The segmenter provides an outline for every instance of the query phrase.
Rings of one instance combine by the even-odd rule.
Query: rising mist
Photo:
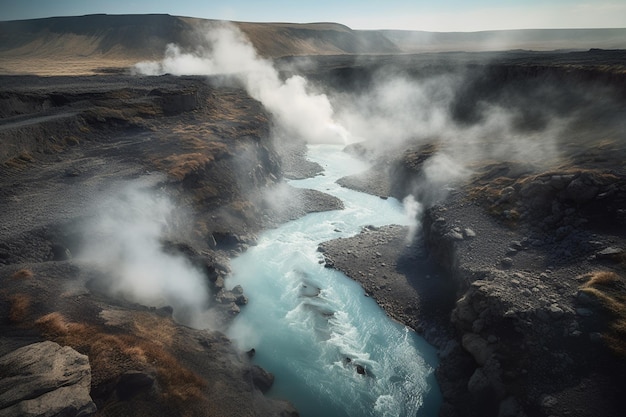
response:
[[[312,143],[347,143],[347,131],[333,120],[333,109],[326,95],[312,90],[304,77],[296,75],[284,80],[280,78],[278,72],[269,60],[259,57],[249,40],[232,24],[222,23],[217,26],[208,28],[203,37],[205,42],[191,51],[184,51],[177,45],[171,44],[166,48],[164,60],[157,62],[142,62],[135,65],[134,70],[137,74],[154,75],[168,73],[179,75],[215,75],[228,77],[242,85],[252,97],[260,101],[273,116],[276,127],[275,133],[285,137],[294,137]]]
[[[176,237],[186,216],[181,208],[176,206],[166,194],[155,189],[153,184],[135,181],[113,191],[98,201],[94,207],[94,215],[83,231],[83,246],[78,256],[79,260],[96,268],[100,273],[94,286],[112,295],[145,305],[159,307],[172,306],[175,319],[185,324],[203,327],[197,320],[209,305],[209,291],[205,277],[182,256],[172,253],[164,248],[165,241]]]
[[[471,165],[479,160],[516,161],[543,167],[559,159],[558,139],[572,116],[569,111],[556,111],[548,106],[538,111],[546,113],[537,117],[527,102],[520,102],[514,95],[495,100],[487,94],[496,87],[475,82],[481,77],[462,66],[450,65],[446,70],[432,73],[383,66],[374,72],[372,79],[365,87],[354,91],[341,91],[318,80],[314,85],[298,74],[282,78],[272,62],[259,56],[248,39],[232,24],[223,23],[209,28],[201,37],[204,43],[184,52],[178,45],[168,45],[163,61],[138,63],[133,70],[138,74],[219,75],[243,86],[252,97],[260,101],[273,116],[273,135],[282,140],[304,140],[309,143],[338,143],[367,142],[378,154],[428,143],[437,145],[438,152],[424,165],[424,180],[415,187],[434,189],[426,194],[441,196],[446,184],[461,181],[471,175]],[[556,95],[545,94],[545,102],[550,102]],[[488,92],[478,93],[471,88]]]
[[[170,74],[212,76],[212,82],[233,83],[246,89],[249,95],[263,104],[273,117],[273,134],[279,147],[282,141],[303,140],[309,143],[338,143],[365,142],[375,153],[374,159],[390,152],[401,152],[404,148],[432,144],[437,151],[422,165],[422,178],[410,186],[404,203],[406,211],[417,217],[421,215],[423,206],[444,198],[449,188],[473,175],[473,164],[479,161],[514,161],[539,168],[555,164],[560,158],[559,142],[576,112],[568,104],[581,96],[566,97],[546,84],[533,87],[531,93],[543,99],[539,108],[531,108],[529,98],[486,83],[480,73],[465,66],[448,65],[443,71],[420,73],[419,69],[378,68],[364,88],[351,91],[330,86],[319,80],[314,85],[299,74],[282,77],[272,61],[259,56],[248,39],[234,25],[222,23],[207,27],[200,44],[190,50],[183,50],[179,45],[169,44],[162,60],[138,63],[134,68],[135,73],[146,75]],[[151,266],[150,256],[160,257],[169,264],[158,270],[179,269],[184,272],[175,286],[185,292],[170,295],[170,302],[190,297],[192,309],[200,309],[206,300],[199,297],[197,274],[178,260],[162,254],[155,243],[158,239],[158,222],[147,225],[133,238],[123,243],[131,254],[134,243],[145,249],[133,256],[122,257],[117,251],[104,259],[125,259],[115,271],[118,278],[116,285],[123,289],[128,277],[138,276],[138,283],[129,283],[130,293],[141,293],[145,274],[134,269],[140,265],[126,259],[143,259]],[[147,288],[147,298],[158,299],[172,284],[165,278],[159,278],[157,288]],[[410,240],[420,227],[416,225],[410,229]],[[112,228],[125,228],[118,221]],[[420,196],[423,201],[418,201],[412,196]]]

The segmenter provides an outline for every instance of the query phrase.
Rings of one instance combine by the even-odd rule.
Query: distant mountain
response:
[[[175,43],[188,47],[197,37],[197,33],[219,21],[163,15],[106,15],[102,14],[73,17],[59,17],[29,20],[0,22],[0,51],[11,55],[73,53],[84,55],[100,54],[107,55],[128,54],[146,57],[161,55],[167,43]],[[355,31],[343,25],[332,23],[293,24],[289,23],[255,23],[233,22],[247,34],[260,52],[267,56],[300,55],[304,54],[387,53],[400,52],[382,33]]]
[[[34,73],[41,74],[88,73],[98,68],[116,68],[127,67],[141,60],[161,58],[167,44],[172,43],[191,49],[200,42],[202,32],[219,22],[215,20],[152,14],[143,15],[93,15],[0,22],[0,73]],[[267,57],[277,57],[299,55],[384,54],[444,51],[462,51],[520,49],[551,50],[557,49],[626,48],[626,29],[530,30],[476,32],[468,33],[444,33],[388,30],[374,31],[353,30],[346,26],[334,23],[314,23],[306,24],[233,22],[248,36],[260,54]]]
[[[593,48],[608,49],[626,49],[626,28],[618,28],[614,29],[536,29],[469,32],[435,32],[413,31],[383,30],[379,32],[392,42],[400,49],[405,52],[424,52],[461,51],[498,51],[516,49],[523,49],[540,51],[566,49],[589,49]]]

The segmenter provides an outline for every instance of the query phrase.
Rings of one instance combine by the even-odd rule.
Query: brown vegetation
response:
[[[24,151],[16,157],[10,159],[5,162],[5,165],[12,168],[19,168],[23,167],[28,164],[34,162],[34,158],[31,153],[27,151]]]
[[[586,274],[581,278],[587,281],[580,287],[583,292],[596,298],[602,306],[610,315],[612,319],[607,332],[604,336],[609,347],[615,352],[621,356],[626,356],[626,285],[617,273],[609,271],[597,271],[592,273]]]
[[[24,322],[28,315],[30,306],[32,301],[30,296],[26,294],[18,293],[20,294],[15,294],[9,297],[10,306],[9,315],[9,320],[13,323],[20,323]]]
[[[619,277],[615,272],[609,271],[598,271],[584,275],[588,280],[583,286],[583,288],[588,288],[596,286],[611,286],[616,284],[620,281]]]
[[[214,161],[214,156],[198,152],[191,153],[172,155],[156,163],[165,169],[169,176],[179,181],[183,180],[188,176],[192,174],[197,174],[209,164]]]
[[[35,322],[45,336],[62,344],[71,346],[77,350],[88,355],[92,369],[92,386],[94,387],[112,380],[126,371],[135,370],[143,370],[147,372],[154,372],[161,389],[161,399],[166,405],[181,406],[189,401],[199,401],[203,397],[202,392],[206,385],[206,381],[184,366],[160,344],[154,342],[132,334],[111,334],[93,325],[71,322],[59,313],[54,312],[40,318]]]
[[[11,279],[16,280],[33,278],[34,274],[30,269],[29,269],[24,268],[17,271],[11,275]]]
[[[115,121],[127,123],[133,125],[141,125],[143,117],[155,117],[162,114],[162,109],[152,101],[136,101],[130,102],[129,100],[121,102],[114,100],[107,100],[92,108],[85,112],[85,117],[92,122],[102,122]]]

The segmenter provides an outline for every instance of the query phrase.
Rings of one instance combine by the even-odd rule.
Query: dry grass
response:
[[[5,165],[12,168],[21,168],[30,163],[34,162],[35,160],[31,153],[27,151],[23,151],[16,157],[10,159],[5,162]]]
[[[581,287],[582,291],[596,298],[612,318],[608,331],[604,336],[608,346],[619,355],[626,357],[626,285],[617,273],[609,271],[597,271],[582,276],[586,281]]]
[[[583,286],[583,288],[588,288],[598,286],[607,286],[614,285],[620,282],[619,276],[615,272],[609,271],[597,271],[592,273],[586,274],[584,277],[588,279],[586,283]]]
[[[92,75],[99,72],[99,68],[118,68],[123,69],[128,68],[141,60],[140,58],[128,57],[121,58],[97,57],[82,57],[78,55],[72,55],[47,57],[27,56],[15,56],[3,60],[0,66],[0,73],[5,74],[30,74],[42,76],[81,75]]]
[[[199,152],[191,153],[173,155],[162,160],[162,164],[166,167],[166,171],[170,177],[180,181],[184,180],[188,176],[195,173],[199,173],[205,166],[214,161],[214,159],[211,155],[207,155]]]
[[[218,158],[222,157],[228,150],[227,144],[215,141],[202,141],[196,138],[181,138],[181,147],[189,152],[187,152],[171,155],[165,158],[160,158],[154,157],[153,162],[157,168],[164,171],[171,177],[179,181],[184,180],[187,176],[200,173],[210,164]]]
[[[80,144],[80,139],[75,136],[68,136],[64,138],[64,141],[65,145],[70,146],[75,146],[79,144]]]
[[[30,307],[32,302],[32,298],[26,294],[18,293],[20,294],[15,294],[9,297],[10,306],[9,315],[9,320],[13,323],[21,323],[25,321],[28,315]]]
[[[85,112],[86,117],[92,121],[103,123],[106,122],[115,121],[132,125],[142,126],[144,117],[154,117],[158,116],[163,112],[154,103],[148,102],[139,102],[133,103],[111,100],[110,102],[104,101],[97,106]]]
[[[141,317],[136,318],[134,321],[134,333],[138,336],[148,340],[152,340],[159,345],[169,346],[173,345],[176,332],[176,328],[174,324],[171,320],[165,320],[161,318],[158,318],[151,314],[145,313],[140,313]]]
[[[11,279],[15,280],[28,279],[32,278],[34,277],[34,273],[29,269],[24,268],[17,271],[11,275]]]
[[[184,366],[160,344],[142,338],[131,334],[114,334],[108,333],[92,325],[70,322],[60,313],[55,312],[45,315],[36,321],[37,326],[41,329],[45,336],[62,344],[70,346],[88,355],[92,369],[92,385],[97,386],[116,377],[126,371],[139,369],[154,370],[161,390],[161,399],[168,405],[181,406],[190,401],[197,401],[203,398],[203,390],[206,386],[206,381]],[[154,329],[147,333],[154,335]],[[158,327],[158,323],[153,323],[154,327]]]

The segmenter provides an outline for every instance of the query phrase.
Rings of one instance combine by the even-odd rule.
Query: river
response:
[[[228,281],[233,285],[242,284],[251,300],[234,321],[228,335],[243,349],[256,348],[255,362],[275,375],[276,380],[268,395],[291,401],[303,417],[436,416],[441,402],[441,395],[434,376],[437,358],[435,349],[408,328],[390,319],[371,298],[366,297],[361,286],[340,272],[323,267],[323,257],[317,250],[318,244],[328,240],[356,235],[366,225],[409,224],[414,220],[407,216],[401,203],[391,197],[387,200],[341,187],[335,183],[338,178],[359,172],[368,167],[364,163],[341,151],[341,145],[314,145],[309,147],[308,158],[324,167],[324,173],[313,178],[289,182],[291,186],[314,189],[336,196],[344,202],[345,210],[311,214],[263,233],[256,246],[232,261],[232,276]]]

